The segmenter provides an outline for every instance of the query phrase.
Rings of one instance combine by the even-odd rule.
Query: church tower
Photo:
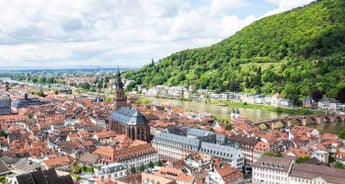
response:
[[[121,76],[119,69],[118,68],[117,78],[115,84],[115,110],[119,109],[121,107],[126,107],[127,105],[127,100],[125,96],[125,93],[123,88],[124,84],[122,83]]]

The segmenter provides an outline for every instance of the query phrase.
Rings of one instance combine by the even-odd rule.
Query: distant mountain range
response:
[[[173,54],[160,60],[144,66],[137,71],[131,71],[126,74],[127,77],[146,87],[162,84],[172,86],[180,85],[184,86],[195,85],[197,89],[211,89],[217,92],[232,91],[242,91],[248,93],[257,93],[272,94],[277,92],[281,93],[283,97],[292,99],[295,104],[301,103],[301,99],[309,95],[315,89],[319,89],[328,97],[336,97],[339,89],[345,86],[345,0],[319,0],[306,6],[258,20],[225,40],[208,47],[184,50]]]

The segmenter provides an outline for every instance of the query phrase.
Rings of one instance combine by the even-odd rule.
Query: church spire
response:
[[[118,67],[117,78],[115,82],[115,109],[119,109],[119,108],[124,106],[125,108],[127,105],[127,101],[123,87],[124,87],[124,85],[121,79],[121,74],[119,69]]]
[[[122,82],[121,78],[121,74],[119,69],[118,67],[117,80],[116,78],[115,88],[116,90],[123,89],[124,84]]]

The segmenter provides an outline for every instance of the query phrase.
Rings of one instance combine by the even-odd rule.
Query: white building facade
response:
[[[197,129],[188,128],[186,129],[180,129],[176,127],[170,127],[155,136],[151,143],[153,147],[157,150],[160,158],[164,160],[173,161],[179,160],[189,155],[194,152],[197,152],[211,155],[212,157],[221,158],[225,160],[235,168],[241,168],[244,164],[244,157],[240,149],[239,145],[226,139],[224,136],[215,134],[213,132]]]
[[[288,177],[291,170],[295,162],[293,157],[288,157],[288,156],[283,158],[271,156],[262,156],[258,161],[253,164],[253,172],[252,179],[253,183],[258,184],[277,184],[275,183],[284,184],[288,184]]]

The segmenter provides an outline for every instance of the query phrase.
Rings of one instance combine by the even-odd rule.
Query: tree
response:
[[[341,169],[345,169],[345,165],[344,164],[340,162],[336,162],[333,166],[335,168]]]
[[[76,174],[80,174],[83,169],[83,166],[79,166],[76,162],[73,162],[72,165],[72,173]]]
[[[90,88],[90,84],[88,82],[84,82],[83,84],[82,82],[82,88],[86,89],[87,90],[91,89]]]
[[[38,79],[37,78],[33,78],[32,81],[33,83],[37,83],[38,81]]]
[[[263,155],[268,156],[274,156],[275,155],[274,152],[270,151],[266,151],[268,152],[264,152]]]
[[[46,97],[46,96],[43,91],[42,88],[40,91],[36,92],[37,95],[41,97]]]
[[[299,157],[296,161],[296,163],[300,164],[306,161],[307,160],[311,159],[310,158],[309,156],[304,156],[306,157]]]
[[[67,94],[72,94],[73,91],[70,89],[69,88]]]
[[[329,154],[329,158],[328,156],[329,163],[333,163],[336,162],[335,158],[330,155]]]
[[[155,64],[154,59],[152,57],[151,64],[150,66],[154,66]]]
[[[87,167],[86,166],[85,171],[89,173],[93,173],[94,171],[93,167]]]
[[[6,132],[2,131],[0,131],[0,137],[4,137],[7,138],[8,134]]]
[[[141,172],[145,170],[145,167],[143,163],[139,166],[141,167],[139,168]]]
[[[225,127],[225,130],[231,130],[233,128],[231,124],[227,123]]]
[[[132,166],[130,171],[132,172],[130,173],[135,173],[136,172],[136,168],[133,166]]]
[[[316,102],[317,102],[323,98],[323,94],[322,91],[321,91],[317,89],[315,91],[314,89],[311,93],[311,98]]]
[[[154,164],[151,160],[148,165],[149,168],[154,168]]]
[[[345,101],[345,87],[343,87],[339,90],[338,95],[338,100],[342,103],[344,103]]]
[[[157,163],[157,166],[161,167],[163,165],[161,160],[160,159]]]
[[[50,77],[45,81],[49,84],[51,84],[55,83],[54,78]]]
[[[38,83],[43,84],[47,83],[46,82],[46,77],[42,76],[41,76],[38,81]]]
[[[342,129],[339,133],[339,137],[342,139],[345,139],[345,129]]]

